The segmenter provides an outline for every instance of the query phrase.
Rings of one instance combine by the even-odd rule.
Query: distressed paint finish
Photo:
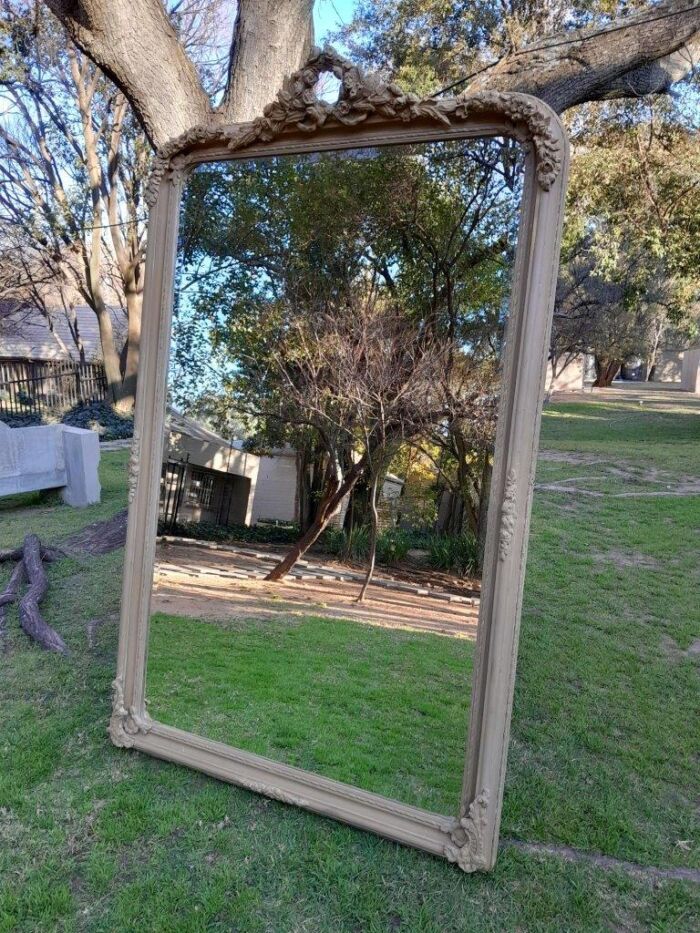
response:
[[[496,858],[511,713],[530,512],[568,166],[568,143],[560,120],[544,103],[525,95],[504,93],[455,98],[444,108],[365,78],[353,65],[327,52],[314,54],[307,67],[287,79],[276,101],[255,122],[212,132],[205,128],[189,133],[161,153],[153,180],[141,364],[136,411],[137,443],[132,454],[133,499],[130,505],[115,697],[110,733],[115,743],[195,768],[207,774],[444,857],[468,871],[491,869]],[[515,264],[485,551],[481,607],[462,798],[457,815],[435,814],[152,721],[145,712],[144,686],[164,424],[166,387],[180,195],[185,174],[192,166],[209,161],[439,140],[504,135],[517,139],[526,151],[525,186]],[[322,70],[331,70],[344,81],[340,100],[336,107],[316,101],[311,87]]]

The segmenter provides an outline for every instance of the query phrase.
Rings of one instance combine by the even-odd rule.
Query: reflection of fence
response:
[[[20,361],[0,362],[0,413],[16,415],[38,414],[103,400],[107,394],[107,383],[102,363],[80,363],[73,361]]]
[[[168,531],[172,531],[177,522],[179,510],[182,503],[187,469],[187,460],[176,461],[171,459],[163,463],[161,478],[160,495],[160,517],[163,524]]]

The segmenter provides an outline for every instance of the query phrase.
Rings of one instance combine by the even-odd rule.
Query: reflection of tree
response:
[[[175,335],[181,362],[190,366],[190,384],[199,380],[196,361],[228,371],[224,394],[227,404],[246,416],[260,446],[291,443],[300,454],[300,502],[313,504],[302,516],[303,538],[275,574],[280,575],[317,538],[343,500],[361,480],[370,492],[368,516],[376,515],[374,491],[400,443],[440,442],[445,450],[440,469],[460,476],[456,486],[467,499],[470,522],[476,531],[487,450],[492,433],[497,371],[509,282],[508,263],[516,218],[515,203],[519,182],[512,145],[493,141],[434,144],[424,148],[269,160],[254,164],[235,162],[196,172],[186,194],[181,241],[181,281],[189,284],[184,327]]]

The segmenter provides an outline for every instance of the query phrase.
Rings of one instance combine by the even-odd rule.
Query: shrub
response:
[[[336,526],[331,526],[326,528],[319,539],[319,544],[324,550],[333,555],[340,556],[344,554],[347,538],[344,530]]]
[[[409,533],[397,528],[391,528],[379,533],[377,544],[377,559],[380,563],[390,565],[399,563],[405,559],[409,550],[414,546],[412,537]]]
[[[369,555],[370,530],[368,526],[360,526],[353,529],[350,535],[345,531],[336,527],[329,527],[323,534],[319,542],[326,551],[342,558],[363,561],[367,559]],[[376,558],[378,563],[389,565],[398,563],[405,559],[408,551],[413,545],[412,538],[410,534],[400,529],[390,528],[379,532],[377,540]]]
[[[168,534],[181,537],[225,543],[282,544],[291,544],[297,541],[300,533],[298,527],[293,525],[270,525],[260,524],[252,526],[237,525],[225,526],[207,522],[191,522],[187,521],[177,522],[173,525],[168,522],[159,521],[158,530],[160,534]]]
[[[454,536],[446,535],[432,535],[427,540],[427,547],[429,554],[429,563],[436,569],[453,572],[462,575],[479,571],[479,547],[477,538],[472,533],[462,533]]]
[[[21,415],[7,414],[0,415],[0,420],[12,427],[24,427],[61,422],[74,427],[95,430],[103,441],[130,438],[133,433],[133,414],[119,412],[106,402],[101,401],[75,407],[63,412],[45,412],[41,414],[33,412]]]

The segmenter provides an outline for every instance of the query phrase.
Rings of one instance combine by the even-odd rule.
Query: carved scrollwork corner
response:
[[[140,467],[141,440],[139,431],[135,430],[133,434],[131,445],[131,451],[128,464],[128,502],[130,505],[135,496]]]
[[[351,127],[364,122],[371,116],[407,123],[417,120],[437,122],[447,127],[466,120],[474,113],[494,112],[505,116],[517,137],[532,143],[536,158],[536,178],[543,190],[549,190],[561,171],[563,158],[559,138],[552,125],[551,111],[541,102],[524,94],[491,91],[463,94],[437,101],[406,92],[393,82],[387,83],[377,76],[365,72],[331,48],[314,49],[306,64],[285,79],[275,101],[265,107],[262,116],[247,124],[225,125],[213,118],[209,123],[192,128],[164,145],[156,156],[146,194],[148,206],[154,205],[160,183],[169,172],[182,170],[174,162],[197,145],[216,143],[224,145],[231,151],[239,151],[255,144],[271,142],[289,128],[312,134],[328,123]],[[338,100],[333,103],[318,99],[315,88],[322,73],[331,73],[342,82]]]
[[[114,745],[124,748],[132,748],[138,733],[145,734],[150,731],[152,723],[150,717],[146,714],[139,714],[134,707],[126,707],[124,698],[123,679],[122,675],[118,675],[112,683],[113,698],[112,713],[107,730]]]
[[[501,520],[499,536],[499,557],[501,561],[505,560],[510,550],[514,534],[516,519],[516,498],[517,476],[513,468],[507,473],[501,512]]]
[[[465,872],[474,872],[486,867],[486,855],[484,849],[490,795],[488,789],[483,789],[471,804],[468,811],[468,815],[452,822],[449,831],[451,842],[445,845],[444,854],[448,861],[455,863]]]

